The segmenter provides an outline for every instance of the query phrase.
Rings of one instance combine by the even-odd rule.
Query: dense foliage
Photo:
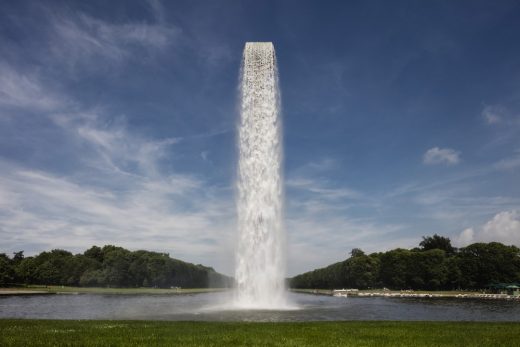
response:
[[[396,249],[386,252],[367,255],[359,249],[352,250],[350,257],[344,261],[336,263],[320,269],[298,275],[289,281],[292,288],[318,288],[322,289],[345,288],[357,288],[361,289],[386,287],[393,289],[438,290],[475,289],[485,288],[493,283],[507,283],[520,282],[520,249],[515,246],[507,246],[497,242],[485,243],[475,243],[463,248],[455,249],[448,238],[436,235],[430,237],[424,237],[419,247],[411,250],[403,249]]]
[[[120,247],[108,245],[103,247],[93,246],[82,254],[74,255],[68,251],[57,249],[47,252],[43,252],[33,257],[24,257],[23,252],[17,252],[10,258],[4,253],[0,253],[0,285],[25,284],[87,286],[138,287],[158,287],[162,288],[173,287],[195,288],[216,287],[226,287],[231,285],[231,279],[216,272],[212,268],[193,264],[170,258],[168,254],[139,250],[133,252]]]

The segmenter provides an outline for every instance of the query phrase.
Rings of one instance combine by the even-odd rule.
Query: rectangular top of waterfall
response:
[[[274,46],[272,42],[246,42],[244,50],[244,60],[246,64],[253,64],[257,66],[269,66],[274,67],[275,55]]]
[[[246,42],[246,49],[249,47],[258,47],[269,48],[274,50],[274,47],[272,42]]]
[[[266,53],[270,52],[274,53],[274,47],[272,42],[246,42],[244,51],[247,52],[261,52]]]

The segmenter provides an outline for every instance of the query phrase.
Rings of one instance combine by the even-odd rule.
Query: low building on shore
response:
[[[520,296],[520,283],[493,283],[488,286],[488,291],[489,289],[492,293],[499,294],[505,294],[513,296]]]

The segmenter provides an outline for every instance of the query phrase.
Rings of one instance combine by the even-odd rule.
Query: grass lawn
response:
[[[430,322],[312,322],[298,323],[186,322],[136,321],[78,321],[34,320],[0,320],[0,346],[191,346],[375,346],[520,346],[520,323]]]

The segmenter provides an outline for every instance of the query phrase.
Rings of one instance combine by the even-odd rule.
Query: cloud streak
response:
[[[501,104],[496,104],[492,105],[488,105],[484,107],[481,113],[482,116],[489,125],[497,125],[520,126],[520,117],[517,113],[516,115],[508,108]]]
[[[47,112],[55,110],[62,107],[69,102],[66,97],[51,92],[46,89],[40,78],[37,74],[28,71],[22,72],[12,66],[4,61],[0,61],[0,107],[12,109],[12,108],[23,109],[30,111],[42,111]],[[5,115],[14,114],[6,110],[1,114]]]
[[[429,165],[443,164],[452,165],[458,164],[460,161],[460,152],[454,150],[449,148],[445,148],[433,147],[425,152],[423,159],[423,163]]]
[[[143,53],[149,53],[166,48],[178,42],[182,33],[181,29],[157,20],[156,8],[153,12],[156,19],[156,23],[134,22],[110,23],[83,13],[69,13],[65,15],[61,13],[47,14],[51,27],[49,41],[50,50],[55,59],[62,61],[72,67],[76,64],[84,63],[90,65],[92,59],[104,59],[119,64],[124,60],[134,57],[134,52],[139,51],[139,58],[142,59]]]

